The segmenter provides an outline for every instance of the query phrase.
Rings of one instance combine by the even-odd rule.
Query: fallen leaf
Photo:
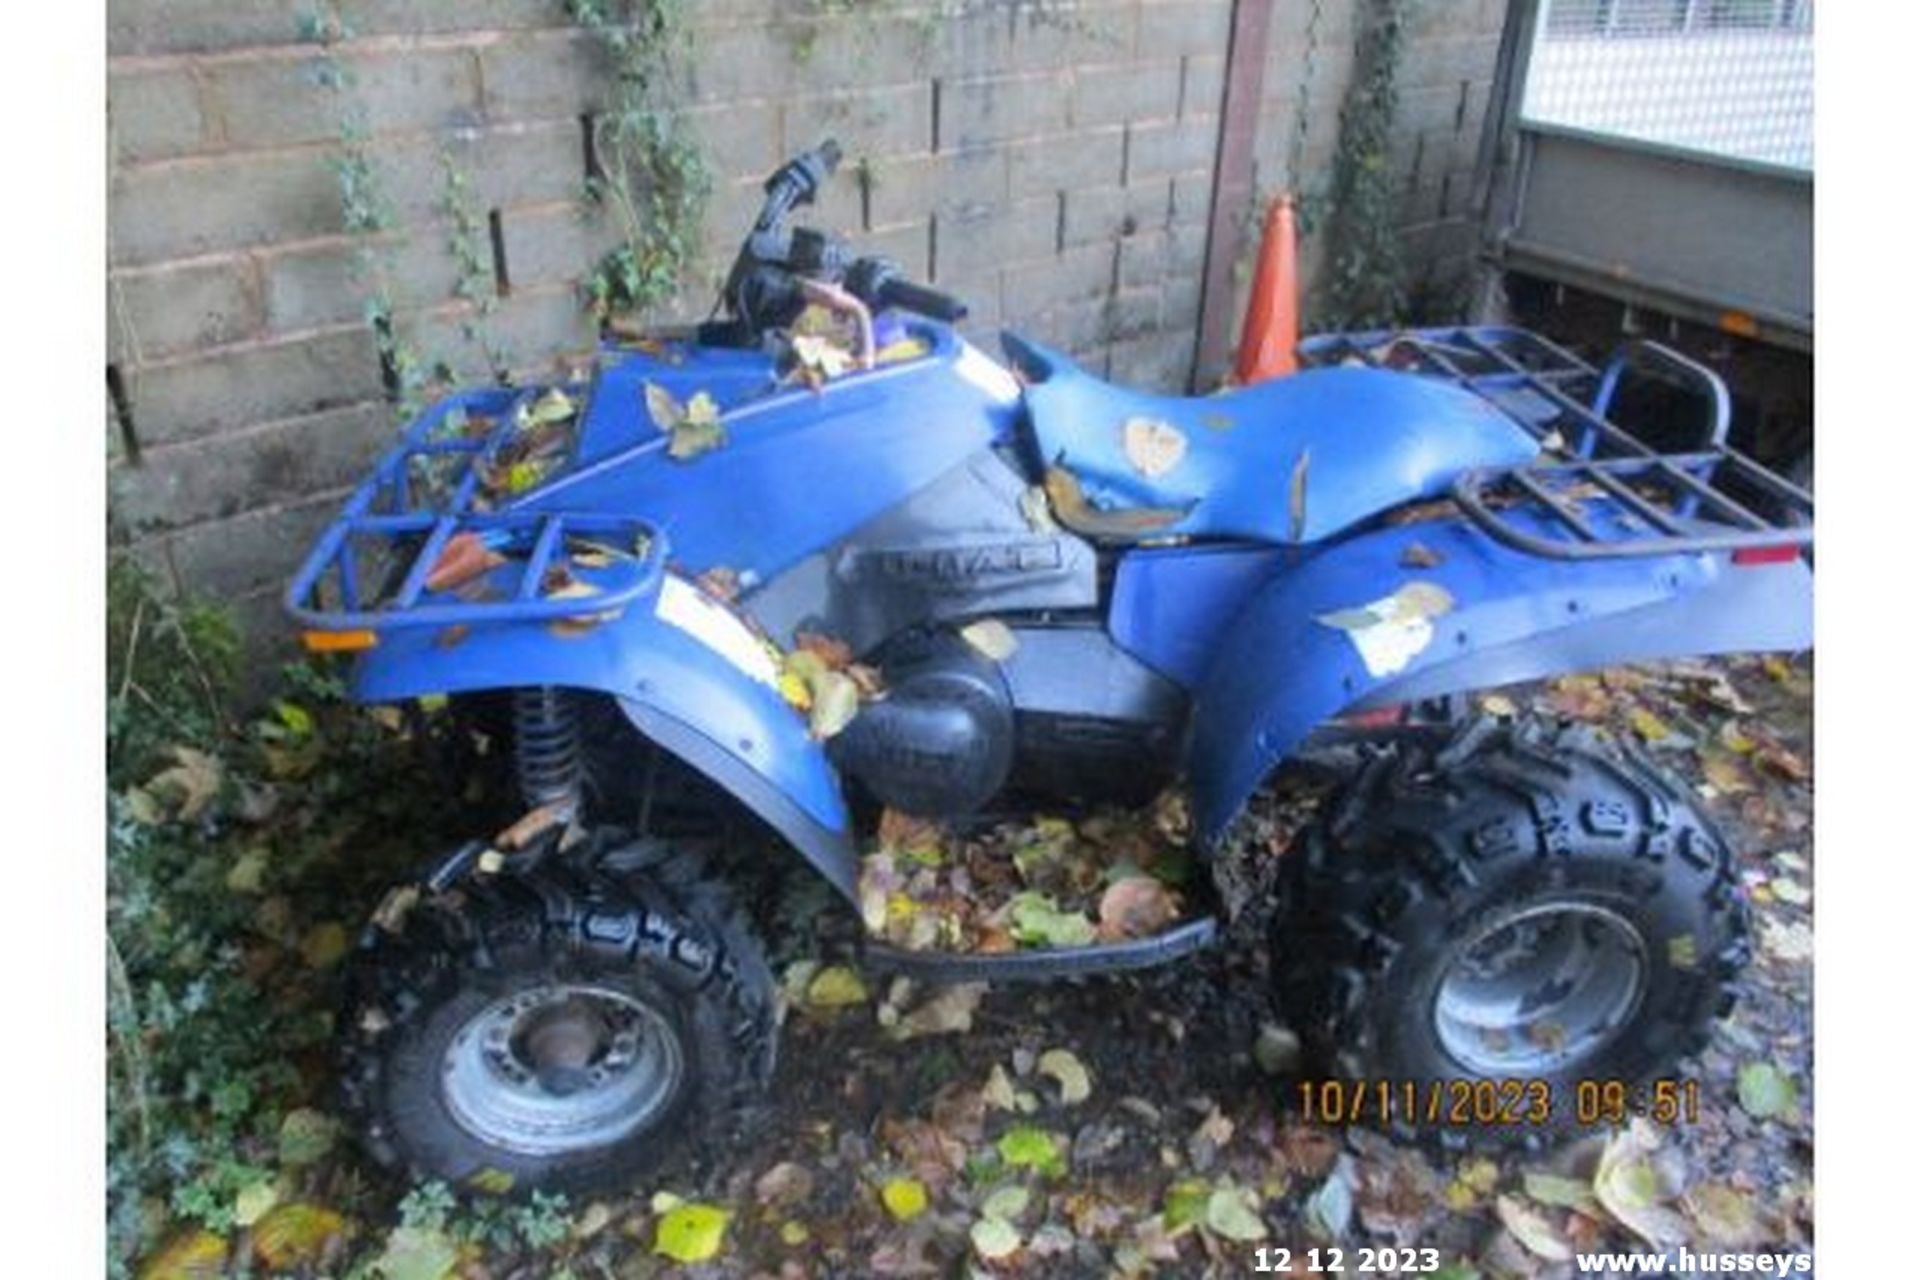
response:
[[[1213,1190],[1206,1200],[1204,1219],[1206,1227],[1221,1237],[1239,1242],[1249,1242],[1265,1239],[1268,1233],[1266,1225],[1258,1213],[1260,1203],[1258,1195],[1250,1189],[1239,1187],[1229,1182]]]
[[[1163,1201],[1161,1219],[1167,1230],[1177,1234],[1204,1222],[1212,1188],[1206,1181],[1197,1179],[1186,1179],[1174,1183],[1167,1189]]]
[[[1003,1067],[996,1063],[991,1070],[986,1084],[982,1091],[983,1100],[990,1106],[1003,1111],[1013,1111],[1015,1107],[1015,1091],[1011,1081]]]
[[[1046,895],[1029,891],[1017,894],[1010,900],[1014,937],[1023,944],[1054,947],[1070,947],[1090,945],[1095,939],[1095,927],[1091,921],[1076,912],[1063,911]]]
[[[1186,455],[1188,447],[1187,436],[1170,423],[1156,419],[1136,417],[1127,420],[1122,427],[1123,449],[1129,462],[1138,473],[1150,479],[1161,477],[1176,468]]]
[[[1263,1072],[1269,1075],[1281,1076],[1291,1074],[1298,1070],[1302,1061],[1302,1046],[1299,1036],[1292,1031],[1269,1023],[1262,1025],[1256,1037],[1252,1051],[1256,1063]]]
[[[475,579],[506,563],[505,557],[487,547],[478,535],[470,531],[453,534],[445,544],[425,580],[425,587],[431,591],[450,591]]]
[[[791,1247],[795,1247],[806,1242],[810,1237],[810,1232],[804,1224],[795,1220],[787,1220],[780,1225],[779,1236],[783,1243]]]
[[[675,397],[664,387],[649,381],[643,384],[643,391],[650,418],[660,431],[670,433],[683,417],[681,408]]]
[[[1306,1201],[1304,1208],[1309,1228],[1327,1239],[1338,1240],[1344,1238],[1350,1225],[1353,1211],[1352,1189],[1347,1174],[1351,1162],[1345,1157],[1339,1157],[1331,1173]]]
[[[587,1206],[571,1226],[570,1235],[574,1240],[587,1240],[598,1234],[613,1222],[614,1213],[613,1208],[603,1201],[595,1201]]]
[[[1644,707],[1635,705],[1629,712],[1628,721],[1633,730],[1648,743],[1657,743],[1672,736],[1672,730],[1656,715]]]
[[[1400,565],[1411,568],[1430,568],[1438,566],[1442,561],[1441,556],[1423,544],[1416,541],[1404,548],[1400,557]]]
[[[714,566],[696,576],[695,582],[706,594],[724,603],[730,603],[738,597],[742,588],[741,576],[737,570],[727,566]]]
[[[1044,486],[1054,517],[1069,530],[1090,537],[1115,541],[1131,541],[1178,523],[1187,515],[1187,509],[1138,507],[1109,510],[1095,507],[1088,500],[1077,478],[1061,467],[1051,467],[1046,471]]]
[[[806,1002],[814,1007],[833,1008],[865,1003],[869,997],[868,989],[858,974],[848,966],[834,965],[821,970],[813,977],[806,990]]]
[[[1736,1247],[1758,1244],[1765,1234],[1747,1196],[1721,1183],[1709,1183],[1691,1188],[1682,1200],[1682,1206],[1705,1236],[1715,1244]]]
[[[438,1230],[414,1227],[398,1227],[388,1235],[383,1252],[374,1264],[375,1272],[386,1280],[442,1280],[452,1272],[459,1259],[458,1249],[447,1236]]]
[[[1574,1254],[1567,1242],[1541,1213],[1512,1195],[1501,1195],[1494,1200],[1496,1213],[1502,1223],[1527,1250],[1536,1256],[1551,1262],[1569,1261]]]
[[[551,387],[536,400],[522,408],[520,426],[524,428],[549,424],[564,421],[574,416],[577,408],[571,398],[559,387]]]
[[[881,1200],[888,1213],[897,1221],[909,1221],[923,1213],[928,1208],[928,1194],[925,1186],[917,1180],[909,1178],[897,1178],[886,1182],[881,1189]]]
[[[814,738],[824,741],[842,732],[858,713],[860,705],[859,689],[852,679],[839,671],[823,670],[809,682],[811,701],[809,713],[809,729]]]
[[[830,635],[807,629],[796,630],[794,639],[796,648],[814,655],[828,670],[843,671],[852,663],[854,655],[847,643]]]
[[[987,990],[987,983],[955,983],[945,987],[899,1019],[888,1031],[892,1039],[903,1041],[929,1035],[963,1033],[972,1030],[972,1018]]]
[[[338,922],[329,921],[314,925],[303,937],[300,946],[301,956],[309,968],[320,970],[331,968],[344,957],[350,946],[350,939],[345,927]]]
[[[185,746],[173,746],[171,753],[176,763],[149,780],[146,786],[150,793],[156,790],[172,794],[175,802],[174,815],[182,821],[191,823],[199,819],[219,793],[224,772],[219,760],[210,754]]]
[[[1113,941],[1146,937],[1158,932],[1178,918],[1179,909],[1170,890],[1158,880],[1150,876],[1127,876],[1117,880],[1103,892],[1098,907],[1099,924],[1098,933],[1102,940]]]
[[[787,1208],[805,1201],[812,1193],[815,1179],[812,1173],[804,1167],[790,1161],[781,1161],[770,1168],[753,1184],[757,1201],[762,1205],[778,1208]]]
[[[516,1178],[511,1172],[488,1166],[470,1175],[466,1180],[467,1186],[488,1195],[503,1197],[511,1193],[516,1183]]]
[[[994,662],[1003,662],[1018,650],[1018,641],[1012,631],[1001,621],[989,618],[976,620],[961,628],[959,634],[964,641],[983,656]]]
[[[719,1253],[731,1215],[726,1211],[710,1205],[688,1202],[672,1208],[657,1222],[653,1250],[680,1263],[696,1263],[711,1259]]]
[[[1811,778],[1811,770],[1803,758],[1775,742],[1766,742],[1756,747],[1753,757],[1760,766],[1789,781],[1803,782]]]
[[[981,1205],[982,1216],[1001,1218],[1011,1222],[1025,1212],[1030,1202],[1030,1193],[1026,1187],[1016,1184],[999,1187],[988,1195]]]
[[[1814,937],[1812,929],[1802,921],[1792,921],[1782,924],[1763,916],[1758,923],[1762,949],[1769,955],[1788,962],[1801,962],[1811,960],[1814,954]]]
[[[996,1147],[1002,1159],[1010,1166],[1017,1168],[1031,1168],[1050,1176],[1065,1172],[1065,1161],[1059,1139],[1051,1133],[1031,1126],[1021,1125],[1011,1129],[998,1140]]]
[[[817,388],[822,381],[842,376],[852,367],[854,357],[847,351],[823,335],[800,333],[792,336],[790,340],[798,367],[805,381]]]
[[[1304,539],[1307,515],[1308,478],[1310,466],[1310,449],[1302,449],[1292,469],[1289,484],[1289,541],[1299,542]]]
[[[1052,1049],[1041,1054],[1036,1067],[1038,1073],[1056,1080],[1061,1087],[1061,1104],[1071,1106],[1086,1100],[1091,1094],[1091,1082],[1088,1071],[1080,1060],[1067,1049]]]
[[[1594,1195],[1590,1184],[1582,1180],[1536,1171],[1529,1171],[1523,1174],[1522,1183],[1527,1195],[1541,1204],[1578,1211],[1590,1217],[1600,1217],[1601,1208]]]
[[[1701,771],[1705,780],[1719,795],[1735,795],[1752,791],[1752,785],[1745,768],[1738,757],[1725,751],[1707,749],[1701,753]]]
[[[973,1222],[969,1232],[969,1237],[975,1251],[985,1260],[998,1261],[1009,1257],[1020,1249],[1023,1240],[1019,1230],[1005,1219],[997,1217],[986,1217]]]
[[[1804,906],[1811,902],[1811,892],[1804,883],[1786,876],[1775,876],[1768,882],[1772,895],[1781,902],[1796,906]]]
[[[349,1224],[341,1214],[322,1206],[297,1202],[277,1206],[255,1224],[251,1237],[253,1249],[260,1260],[275,1271],[292,1271],[317,1260],[331,1239],[346,1233]]]
[[[264,880],[269,860],[267,850],[256,847],[247,850],[236,859],[225,875],[225,884],[229,892],[252,895],[261,893],[264,888]]]
[[[1742,1066],[1737,1077],[1737,1091],[1740,1104],[1747,1113],[1757,1119],[1790,1119],[1798,1115],[1798,1091],[1795,1082],[1771,1063],[1757,1062]]]
[[[279,1156],[282,1164],[296,1168],[314,1164],[331,1149],[337,1133],[337,1126],[328,1116],[314,1109],[302,1107],[288,1112],[281,1124],[278,1137]]]
[[[228,1250],[226,1242],[219,1236],[207,1230],[192,1230],[176,1236],[142,1266],[139,1272],[139,1280],[216,1280],[225,1275]]]
[[[1660,1145],[1652,1128],[1638,1121],[1612,1135],[1602,1152],[1594,1175],[1593,1188],[1599,1203],[1616,1221],[1657,1248],[1666,1248],[1686,1239],[1686,1222],[1665,1203],[1674,1197],[1650,1158]]]

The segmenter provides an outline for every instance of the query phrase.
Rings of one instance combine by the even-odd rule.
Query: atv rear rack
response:
[[[346,633],[583,618],[614,612],[656,587],[666,558],[661,532],[642,520],[616,515],[493,508],[487,475],[522,426],[521,412],[544,389],[467,391],[444,399],[424,412],[356,490],[317,541],[288,588],[283,604],[292,618],[316,633]],[[431,581],[459,540],[491,566],[440,588]]]
[[[1813,542],[1813,496],[1726,444],[1732,405],[1725,383],[1712,370],[1660,344],[1639,340],[1624,344],[1601,370],[1535,333],[1500,325],[1321,335],[1302,342],[1300,351],[1307,365],[1360,365],[1439,378],[1474,392],[1540,441],[1547,454],[1563,457],[1526,466],[1468,471],[1454,482],[1451,498],[1474,523],[1498,541],[1533,555],[1562,559],[1641,557],[1700,552],[1731,552],[1742,564],[1792,558]],[[1694,441],[1668,453],[1613,418],[1635,374],[1697,393],[1707,408]]]

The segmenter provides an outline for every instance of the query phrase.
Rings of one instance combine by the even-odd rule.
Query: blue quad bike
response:
[[[1346,778],[1280,860],[1270,954],[1275,999],[1318,1071],[1370,1082],[1529,1082],[1569,1116],[1576,1081],[1653,1078],[1700,1044],[1748,953],[1733,856],[1688,789],[1634,751],[1562,725],[1455,715],[1465,691],[1640,660],[1811,645],[1811,495],[1726,446],[1729,393],[1713,373],[1654,343],[1629,343],[1602,369],[1527,331],[1491,326],[1310,338],[1299,374],[1198,399],[1145,394],[1105,383],[1042,345],[1006,334],[1004,365],[954,332],[965,306],[818,231],[789,225],[839,159],[830,142],[780,168],[708,324],[604,346],[588,381],[457,392],[423,413],[319,538],[286,596],[311,648],[356,651],[355,698],[373,703],[445,698],[489,727],[536,821],[452,852],[381,904],[355,955],[342,1030],[345,1097],[376,1157],[422,1176],[580,1189],[633,1177],[749,1127],[774,1075],[780,1007],[756,920],[737,894],[743,870],[800,863],[857,906],[861,851],[884,807],[957,822],[1037,804],[1144,803],[1170,784],[1187,788],[1196,853],[1215,853],[1263,782],[1302,761],[1336,761]],[[1028,980],[1144,967],[1193,953],[1221,932],[1216,894],[1206,909],[1151,936],[1000,954],[939,954],[868,943],[864,962],[935,980]],[[835,638],[869,675],[867,695],[830,736],[788,696],[781,657],[804,631]],[[848,337],[823,357],[822,316]],[[984,619],[996,624],[990,646],[961,634]]]

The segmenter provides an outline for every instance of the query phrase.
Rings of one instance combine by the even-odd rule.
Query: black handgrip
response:
[[[962,300],[952,295],[897,277],[884,280],[877,293],[881,304],[911,311],[941,321],[956,322],[967,317],[968,308]]]

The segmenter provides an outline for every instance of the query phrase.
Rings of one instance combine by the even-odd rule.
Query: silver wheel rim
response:
[[[674,1098],[685,1070],[679,1035],[657,1010],[625,993],[597,986],[556,983],[530,988],[496,1000],[468,1020],[453,1037],[442,1059],[442,1092],[453,1119],[471,1135],[490,1145],[533,1156],[549,1156],[601,1146],[623,1139],[653,1122]]]
[[[1640,934],[1618,912],[1590,903],[1560,903],[1537,907],[1494,923],[1461,948],[1443,975],[1434,1004],[1434,1028],[1446,1052],[1469,1073],[1491,1077],[1529,1076],[1558,1071],[1598,1055],[1620,1035],[1639,1009],[1647,984],[1648,961]]]

